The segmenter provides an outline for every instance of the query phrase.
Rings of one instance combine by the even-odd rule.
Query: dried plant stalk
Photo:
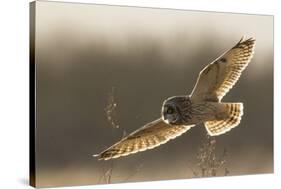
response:
[[[107,104],[105,108],[105,109],[107,120],[113,129],[114,128],[119,128],[119,125],[117,119],[117,110],[116,112],[117,107],[117,103],[115,97],[115,89],[113,86],[111,90],[108,94],[107,103]]]
[[[106,117],[112,129],[119,129],[120,127],[118,123],[117,114],[117,104],[115,96],[115,89],[113,86],[111,90],[108,94],[107,103],[107,104],[105,108]],[[116,168],[115,161],[111,160],[112,161],[103,162],[105,163],[101,171],[101,175],[99,179],[99,183],[104,183],[108,184],[112,183],[113,175],[113,173]],[[123,181],[124,182],[128,181],[129,180],[133,177],[139,172],[143,165],[141,164],[139,164],[132,173],[127,176]],[[122,138],[126,136],[127,134],[126,130],[123,129],[123,134]]]
[[[217,176],[222,169],[224,170],[224,174],[225,176],[229,174],[229,170],[224,166],[226,166],[226,162],[227,152],[225,148],[222,154],[218,156],[216,152],[216,146],[217,142],[215,138],[208,135],[206,135],[206,137],[198,151],[196,159],[197,159],[197,167],[198,167],[197,171],[191,169],[192,173],[193,173],[194,177],[206,177]]]

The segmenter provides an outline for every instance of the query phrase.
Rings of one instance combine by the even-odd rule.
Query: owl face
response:
[[[184,115],[184,112],[181,112],[185,109],[187,97],[185,96],[177,96],[169,98],[163,102],[161,114],[162,114],[162,119],[167,123],[173,125],[173,124],[176,125],[183,124],[186,122],[183,115]]]

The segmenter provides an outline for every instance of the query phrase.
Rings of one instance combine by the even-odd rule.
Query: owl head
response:
[[[186,112],[185,112],[188,107],[188,105],[190,101],[188,96],[175,96],[167,99],[163,102],[162,108],[161,112],[163,121],[167,123],[168,124],[174,125],[178,125],[182,124],[186,122]]]

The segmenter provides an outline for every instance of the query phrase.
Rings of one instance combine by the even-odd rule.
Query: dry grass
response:
[[[118,106],[115,95],[115,89],[113,86],[111,90],[108,94],[107,103],[107,104],[105,108],[105,111],[108,123],[109,123],[112,129],[116,130],[116,129],[120,130],[121,129],[119,123],[118,124],[117,110],[117,106]],[[112,183],[114,172],[116,169],[116,160],[111,160],[109,161],[105,161],[101,171],[101,175],[99,179],[99,183],[104,183],[108,184]],[[133,177],[139,172],[143,165],[141,163],[134,168],[132,172],[133,173],[128,174],[128,176],[121,181],[124,182],[125,182],[129,180]],[[123,128],[123,136],[121,137],[125,137],[127,134],[127,133]]]
[[[116,161],[112,160],[108,161],[103,163],[105,163],[101,171],[100,177],[98,183],[104,183],[108,184],[113,183],[114,175],[114,170],[115,172],[117,168],[116,164]],[[143,166],[143,164],[140,164],[133,168],[132,167],[132,171],[128,173],[129,174],[122,179],[118,179],[118,182],[127,182],[131,179],[137,174],[138,174]],[[116,177],[115,180],[116,182]]]
[[[117,119],[117,111],[116,113],[117,105],[118,105],[115,98],[115,89],[113,86],[111,90],[108,94],[107,103],[107,104],[105,108],[105,109],[107,120],[111,126],[113,128],[119,129],[119,125]]]
[[[108,184],[112,182],[112,179],[114,167],[114,161],[110,161],[109,166],[108,164],[108,168],[106,168],[106,165],[103,166],[101,172],[98,182],[99,183],[104,183]]]
[[[196,157],[197,163],[196,169],[194,169],[190,168],[192,172],[194,177],[208,177],[221,175],[219,176],[225,176],[229,174],[229,171],[226,166],[227,161],[226,160],[227,156],[227,152],[225,148],[222,154],[218,154],[216,150],[217,144],[215,137],[212,137],[208,135],[206,135],[206,137],[203,141],[199,149]]]

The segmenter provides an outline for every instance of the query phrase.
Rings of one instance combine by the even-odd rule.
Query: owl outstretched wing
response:
[[[197,81],[191,95],[192,100],[197,101],[220,101],[224,96],[235,84],[238,80],[243,70],[246,68],[252,57],[254,52],[255,41],[252,37],[246,40],[245,41],[243,37],[236,45],[204,68],[200,73],[198,77]]]
[[[156,120],[145,125],[139,129],[129,135],[110,147],[99,154],[95,155],[101,160],[108,160],[113,158],[117,158],[121,156],[127,156],[127,155],[154,148],[169,141],[170,140],[175,138],[179,136],[188,130],[194,125],[185,126],[187,125],[170,125],[166,123],[160,118]]]

